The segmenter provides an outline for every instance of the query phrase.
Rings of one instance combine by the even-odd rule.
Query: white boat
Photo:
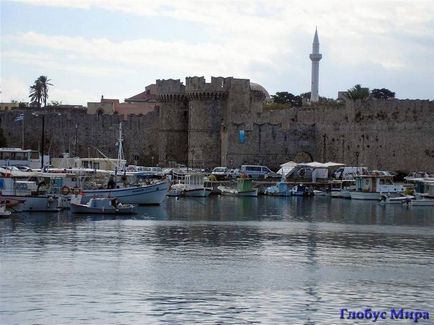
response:
[[[176,184],[172,185],[169,191],[168,196],[174,196],[195,197],[207,197],[211,194],[212,190],[211,188],[206,188],[204,185],[204,176],[201,174],[189,174],[185,176],[183,181]]]
[[[17,212],[29,212],[34,211],[55,212],[60,211],[57,204],[59,196],[55,194],[50,194],[45,190],[46,186],[46,183],[27,180],[26,178],[10,177],[0,178],[0,188],[2,192],[2,200],[6,206]],[[41,184],[44,184],[44,190]]]
[[[393,177],[390,175],[386,175],[377,173],[373,173],[369,175],[363,175],[355,176],[356,185],[356,189],[350,193],[351,199],[360,200],[380,200],[383,194],[390,196],[397,195],[405,190],[402,185],[397,185],[393,183]]]
[[[331,195],[327,192],[326,191],[314,190],[313,193],[314,196],[329,196]]]
[[[379,203],[383,205],[388,204],[401,204],[409,202],[413,199],[414,199],[414,196],[404,196],[392,197],[384,195],[382,195]]]
[[[116,198],[123,204],[157,205],[161,204],[163,200],[164,200],[169,188],[169,182],[165,180],[151,184],[147,185],[134,186],[122,188],[102,189],[83,190],[82,193],[84,199],[89,199],[93,197],[109,197]]]
[[[253,188],[252,180],[250,179],[241,178],[237,179],[237,187],[235,188],[224,186],[218,186],[218,188],[221,192],[222,195],[232,196],[247,197],[257,197],[258,195],[258,190],[257,188]]]
[[[355,185],[354,187],[355,181],[353,180],[334,180],[332,183],[332,187],[330,192],[330,196],[334,198],[340,198],[351,199],[351,196],[350,191],[355,189]]]
[[[426,198],[422,198],[420,199],[415,199],[410,201],[409,204],[411,206],[431,207],[434,207],[434,199]]]
[[[130,204],[123,204],[119,202],[114,198],[91,198],[86,204],[81,203],[71,202],[70,205],[71,212],[77,214],[83,213],[90,214],[114,214],[118,215],[123,214],[135,214],[135,206]]]

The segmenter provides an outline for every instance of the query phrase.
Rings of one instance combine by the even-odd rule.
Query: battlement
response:
[[[185,86],[184,85],[180,80],[181,79],[167,79],[159,80],[161,79],[157,80],[156,81],[156,87],[157,93],[160,97],[160,95],[177,94],[184,94],[185,90]]]
[[[217,93],[226,92],[230,88],[231,82],[233,78],[231,77],[226,78],[222,77],[211,77],[211,82],[207,83],[204,77],[200,77],[194,76],[196,77],[186,77],[186,93]]]

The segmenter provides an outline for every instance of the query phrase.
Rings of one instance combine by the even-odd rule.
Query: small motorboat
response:
[[[117,214],[115,215],[124,214],[135,214],[135,205],[129,204],[122,204],[115,198],[100,197],[102,198],[92,198],[86,203],[70,202],[71,213],[104,214]]]
[[[398,204],[407,203],[414,199],[414,196],[401,196],[393,197],[385,195],[382,195],[380,199],[380,204]]]

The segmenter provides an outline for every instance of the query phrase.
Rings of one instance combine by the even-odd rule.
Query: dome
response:
[[[269,99],[270,97],[269,93],[267,91],[264,87],[259,84],[250,82],[250,87],[251,91],[255,92],[259,92],[266,98],[264,99]]]

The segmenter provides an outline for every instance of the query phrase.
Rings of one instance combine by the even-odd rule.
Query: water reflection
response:
[[[433,305],[434,277],[432,270],[434,263],[434,219],[431,209],[409,209],[399,206],[380,206],[374,202],[335,200],[324,198],[238,198],[214,197],[207,199],[167,199],[161,207],[140,207],[136,216],[74,216],[67,212],[55,214],[32,213],[15,215],[8,219],[0,220],[0,256],[2,272],[0,279],[0,319],[2,323],[200,323],[260,323],[325,324],[337,323],[338,312],[341,307],[377,306],[386,308],[391,305],[427,309]]]

